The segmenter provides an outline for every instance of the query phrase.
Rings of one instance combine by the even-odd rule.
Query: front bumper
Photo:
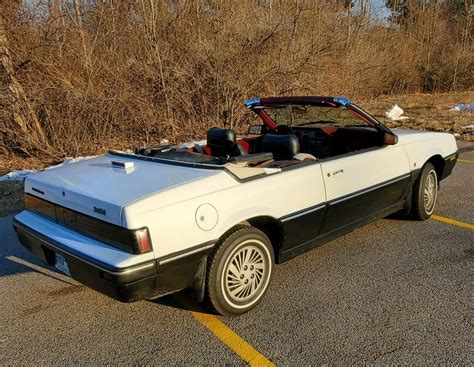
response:
[[[150,298],[157,295],[160,287],[157,284],[157,266],[155,261],[151,261],[126,268],[115,268],[78,253],[79,252],[70,249],[66,249],[62,244],[52,239],[47,237],[26,225],[15,219],[13,225],[16,231],[21,244],[33,253],[40,259],[50,266],[54,266],[55,258],[55,253],[62,255],[67,261],[72,278],[91,288],[117,300],[124,302],[130,302]]]
[[[454,167],[455,166],[459,156],[459,150],[454,153],[444,158],[445,164],[444,162],[443,170],[441,174],[440,180],[442,180],[447,177],[451,174]]]

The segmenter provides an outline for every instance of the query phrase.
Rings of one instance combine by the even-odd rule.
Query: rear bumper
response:
[[[25,210],[16,216],[13,222],[14,228],[22,245],[51,267],[55,265],[56,254],[62,255],[67,261],[71,277],[81,283],[103,294],[122,302],[130,302],[147,299],[175,292],[185,288],[192,287],[202,293],[205,275],[205,266],[207,257],[213,246],[213,242],[207,243],[192,247],[187,250],[168,255],[160,259],[155,259],[148,254],[140,255],[149,257],[138,264],[115,267],[102,261],[106,259],[120,257],[122,262],[135,256],[101,244],[54,222]],[[93,257],[101,253],[101,261],[99,256]]]
[[[124,302],[130,302],[150,298],[157,295],[157,267],[155,261],[151,261],[131,267],[119,269],[96,261],[70,249],[66,249],[62,244],[52,239],[47,237],[15,219],[13,225],[20,241],[20,243],[48,265],[54,266],[55,258],[55,253],[62,255],[67,261],[72,278],[91,288],[117,300]]]

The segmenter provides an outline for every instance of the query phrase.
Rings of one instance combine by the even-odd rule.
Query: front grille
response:
[[[131,230],[112,224],[97,219],[39,198],[29,194],[25,194],[25,208],[38,214],[56,223],[73,230],[79,233],[122,250],[133,254],[137,254],[141,253],[135,231]]]

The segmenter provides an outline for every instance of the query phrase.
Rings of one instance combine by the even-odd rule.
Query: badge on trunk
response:
[[[105,215],[106,215],[106,209],[96,207],[95,205],[93,208],[93,211],[98,214]]]

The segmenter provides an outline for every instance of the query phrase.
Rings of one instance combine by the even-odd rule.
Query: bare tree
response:
[[[23,153],[30,154],[36,150],[49,151],[46,137],[38,119],[23,88],[16,78],[11,56],[8,46],[7,36],[5,30],[3,11],[0,11],[0,107],[1,111],[0,120],[0,125],[3,139],[7,146]]]

